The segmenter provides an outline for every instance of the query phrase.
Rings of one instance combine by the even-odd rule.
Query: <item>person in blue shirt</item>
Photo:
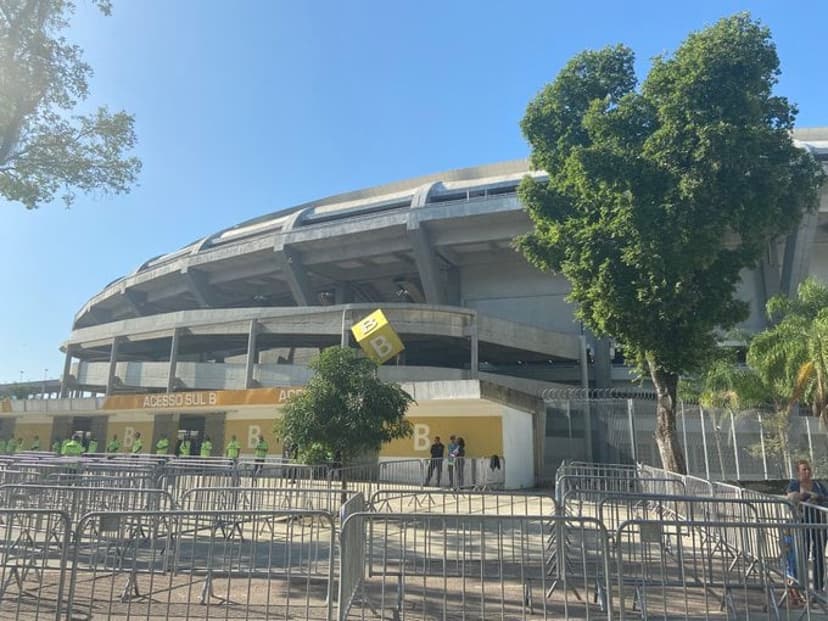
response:
[[[810,463],[803,459],[797,462],[797,472],[798,478],[790,481],[785,491],[789,500],[800,507],[803,523],[808,524],[821,525],[825,524],[825,515],[824,510],[818,507],[828,500],[828,489],[823,483],[812,478],[812,469]],[[800,549],[807,559],[810,552],[813,565],[813,587],[816,592],[822,592],[824,587],[826,532],[824,525],[814,528],[806,528],[801,531],[800,542]],[[797,579],[795,564],[789,561],[788,573]],[[803,579],[800,584],[808,581]]]

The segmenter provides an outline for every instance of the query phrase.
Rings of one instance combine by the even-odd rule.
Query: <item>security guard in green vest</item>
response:
[[[83,452],[83,446],[79,439],[75,435],[62,447],[62,455],[71,457],[80,456]]]
[[[56,438],[52,444],[52,452],[56,454],[56,455],[60,455],[61,453],[62,442],[61,442],[60,438]]]
[[[142,437],[140,432],[136,432],[132,445],[131,451],[133,455],[141,453],[143,449],[143,442]]]
[[[113,435],[113,437],[107,445],[106,450],[107,453],[116,453],[120,451],[121,445],[117,435]]]
[[[90,454],[94,454],[98,452],[98,443],[94,436],[90,435],[88,441],[87,450],[86,452]]]
[[[30,448],[31,451],[39,451],[40,449],[40,443],[39,436],[35,435]]]
[[[169,441],[165,433],[161,437],[156,444],[156,455],[167,455],[169,446]]]
[[[212,452],[213,446],[209,436],[207,436],[202,442],[200,448],[200,457],[210,457]]]
[[[255,450],[255,463],[252,475],[254,478],[261,473],[269,448],[268,443],[265,441],[264,436],[260,434],[258,437],[258,441]]]
[[[231,441],[227,444],[225,452],[225,456],[234,460],[238,459],[240,452],[240,444],[237,440],[236,436],[232,434]]]
[[[16,439],[12,436],[8,441],[6,445],[6,452],[10,455],[14,455],[17,451],[17,447],[18,445]]]
[[[191,440],[185,437],[182,441],[180,448],[180,453],[179,451],[180,456],[189,457],[191,454]]]

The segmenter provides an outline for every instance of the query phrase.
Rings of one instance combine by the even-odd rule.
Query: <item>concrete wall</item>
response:
[[[532,414],[516,410],[505,406],[502,413],[503,454],[506,459],[505,484],[506,489],[529,488],[534,487],[534,449],[532,425]]]
[[[565,333],[577,333],[580,327],[573,319],[573,307],[563,299],[569,292],[569,284],[564,278],[543,273],[527,264],[516,260],[515,263],[498,264],[495,270],[493,264],[483,264],[463,267],[461,273],[461,293],[463,306],[475,309],[482,313],[503,319]]]
[[[245,364],[179,362],[176,367],[176,375],[185,389],[245,389]],[[116,375],[126,386],[139,386],[150,389],[166,389],[170,363],[164,362],[121,362],[116,365]],[[436,380],[459,380],[468,379],[470,375],[468,371],[438,367],[412,366],[389,366],[380,367],[379,374],[384,381],[405,382],[422,382]],[[253,379],[263,386],[301,386],[308,382],[312,374],[307,366],[284,364],[266,364],[254,366]],[[81,384],[104,386],[108,378],[109,362],[80,362],[75,371]]]

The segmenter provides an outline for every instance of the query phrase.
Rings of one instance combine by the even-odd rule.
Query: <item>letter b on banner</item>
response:
[[[248,437],[247,448],[253,449],[257,446],[258,442],[258,437],[261,433],[261,427],[258,425],[248,425]]]
[[[377,310],[354,324],[351,330],[356,340],[367,356],[382,364],[402,351],[404,346],[381,310]]]
[[[430,447],[430,425],[419,423],[415,423],[413,427],[413,445],[414,451],[427,451]]]

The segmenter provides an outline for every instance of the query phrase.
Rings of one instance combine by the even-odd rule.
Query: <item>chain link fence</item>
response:
[[[688,474],[719,481],[783,479],[793,477],[796,459],[805,458],[812,462],[817,476],[828,478],[828,428],[815,417],[794,415],[788,416],[757,409],[739,411],[702,407],[696,404],[680,403],[677,409],[677,435],[687,460]],[[656,419],[656,402],[647,393],[633,392],[614,396],[606,391],[591,391],[587,399],[582,391],[550,391],[544,395],[546,411],[544,454],[544,480],[551,480],[555,468],[563,459],[625,464],[640,463],[661,467],[661,462],[655,439]]]

